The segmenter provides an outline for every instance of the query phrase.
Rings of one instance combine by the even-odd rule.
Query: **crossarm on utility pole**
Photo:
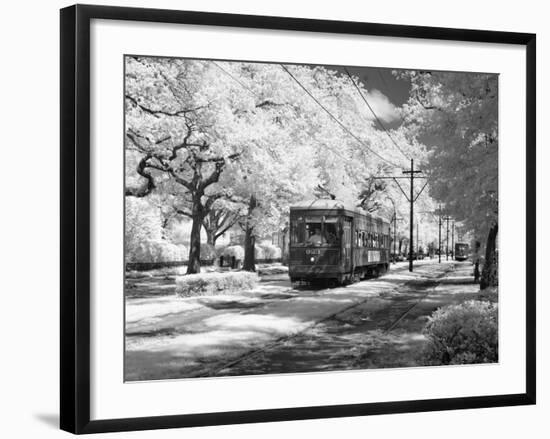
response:
[[[408,196],[399,183],[396,178],[397,177],[392,177],[395,182],[405,197],[408,202],[410,202],[411,201]]]
[[[410,159],[410,170],[403,170],[401,173],[408,176],[392,176],[370,177],[373,179],[393,179],[397,185],[407,201],[410,205],[410,222],[409,245],[409,271],[413,272],[413,253],[414,243],[413,239],[414,221],[414,203],[418,198],[428,183],[426,182],[416,197],[414,194],[414,180],[420,178],[429,178],[427,177],[416,175],[422,173],[422,170],[414,169],[414,160]],[[406,179],[410,181],[410,196],[406,192],[401,186],[398,181],[398,179]]]
[[[416,201],[426,187],[429,181],[426,181],[426,182],[419,192],[414,199],[415,203]]]

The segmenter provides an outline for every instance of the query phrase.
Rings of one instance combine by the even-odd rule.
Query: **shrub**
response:
[[[216,259],[216,253],[215,248],[211,244],[205,243],[201,243],[200,248],[200,259],[203,260],[212,260]]]
[[[288,267],[278,264],[274,264],[276,265],[258,266],[257,269],[257,273],[260,275],[269,275],[284,274],[288,274]]]
[[[257,260],[261,259],[265,259],[265,254],[264,250],[262,246],[255,246],[254,251],[255,259]]]
[[[256,273],[248,272],[235,272],[217,273],[213,272],[211,273],[204,273],[181,276],[176,278],[176,294],[185,297],[189,296],[225,294],[237,291],[249,290],[255,287],[259,280],[259,278]]]
[[[261,246],[264,252],[264,259],[277,259],[281,258],[281,249],[278,247],[272,244],[263,244]]]
[[[218,245],[216,246],[215,247],[215,252],[217,257],[224,255],[225,249],[228,247],[224,245]]]
[[[164,231],[168,240],[176,244],[180,244],[189,245],[190,240],[191,226],[191,222],[187,219],[180,221],[174,219],[169,222],[168,227],[165,228]]]
[[[183,246],[179,246],[159,238],[158,240],[145,240],[140,243],[132,254],[128,255],[128,262],[150,263],[151,262],[169,262],[182,261],[187,258],[187,249]]]
[[[234,256],[236,260],[243,260],[244,258],[244,249],[242,246],[236,245],[232,245],[234,246],[229,246],[225,248],[223,254],[224,258],[230,258]]]
[[[126,208],[125,217],[125,251],[127,260],[132,261],[136,258],[140,245],[145,241],[160,241],[162,238],[162,220],[159,209],[153,205],[150,201],[142,198],[130,197],[125,197],[125,204]]]
[[[478,295],[478,299],[481,300],[491,302],[493,303],[498,302],[498,287],[489,287],[481,291],[480,289],[480,291]]]
[[[498,305],[487,302],[471,300],[462,304],[446,306],[435,311],[429,319],[424,331],[428,339],[428,345],[424,353],[428,364],[438,365],[443,364],[467,364],[496,362],[498,358]]]

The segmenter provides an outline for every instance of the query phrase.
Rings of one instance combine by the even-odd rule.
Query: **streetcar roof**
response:
[[[374,219],[382,221],[387,223],[387,220],[377,215],[367,212],[361,208],[355,206],[349,203],[344,202],[339,200],[323,199],[317,199],[313,200],[304,201],[291,205],[290,207],[291,210],[344,210],[367,216],[369,216]]]

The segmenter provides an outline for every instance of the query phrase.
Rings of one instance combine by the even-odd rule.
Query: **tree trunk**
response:
[[[474,283],[479,283],[480,281],[479,260],[480,259],[479,254],[481,244],[480,242],[476,240],[475,243],[475,249],[473,254],[474,270]]]
[[[245,253],[244,257],[243,270],[255,272],[255,237],[253,229],[253,225],[251,223],[251,216],[253,211],[257,204],[255,196],[251,196],[249,204],[248,213],[246,221],[245,237],[244,244],[244,249]]]
[[[205,230],[207,239],[207,243],[210,245],[215,246],[216,240],[216,235],[215,231],[207,229],[205,226]]]
[[[282,264],[286,266],[288,266],[289,253],[289,245],[288,241],[289,237],[289,230],[288,225],[282,232],[282,243],[281,250]]]
[[[193,198],[192,217],[192,226],[190,238],[190,243],[189,258],[187,270],[187,274],[193,274],[200,273],[200,245],[201,243],[200,234],[203,218],[203,211],[200,196]]]
[[[487,240],[486,249],[485,261],[482,272],[480,284],[480,289],[482,290],[488,287],[498,286],[498,263],[496,251],[496,241],[498,230],[498,222],[490,229]]]

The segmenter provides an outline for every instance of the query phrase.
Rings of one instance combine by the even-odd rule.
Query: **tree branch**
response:
[[[439,109],[438,107],[432,105],[428,105],[422,101],[419,95],[418,90],[416,90],[415,93],[415,97],[419,104],[426,110],[430,110]]]
[[[262,101],[262,102],[255,105],[256,108],[260,108],[268,106],[283,106],[287,104],[280,103],[276,103],[272,101],[268,100],[264,100],[266,101]]]
[[[144,112],[149,114],[157,118],[164,116],[173,117],[184,116],[189,113],[198,111],[205,108],[205,106],[201,106],[193,108],[176,111],[156,110],[146,106],[138,102],[137,99],[127,94],[124,97]]]
[[[136,171],[142,177],[146,179],[146,183],[139,188],[125,188],[125,195],[129,196],[140,197],[138,198],[144,197],[151,193],[155,188],[155,184],[153,176],[149,172],[145,171],[148,166],[148,160],[152,158],[151,154],[147,154],[146,156],[142,158],[138,164]]]
[[[165,136],[165,137],[152,142],[149,139],[133,130],[130,128],[127,129],[126,135],[134,144],[139,149],[143,151],[147,150],[146,149],[140,143],[137,139],[141,139],[145,141],[154,145],[158,145],[171,139],[170,135]],[[151,152],[148,149],[147,152]]]

